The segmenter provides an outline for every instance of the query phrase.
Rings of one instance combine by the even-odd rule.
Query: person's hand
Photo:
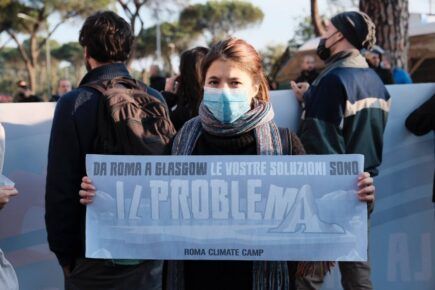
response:
[[[13,186],[1,186],[0,189],[0,209],[2,209],[10,200],[10,198],[16,196],[18,193],[17,189]]]
[[[310,86],[308,82],[305,82],[297,83],[293,81],[290,82],[291,87],[295,94],[299,102],[302,102],[303,100],[303,96]]]
[[[68,277],[71,273],[71,267],[69,266],[63,266],[62,268],[64,275],[64,277]]]
[[[165,91],[175,93],[175,80],[176,80],[178,76],[172,76],[174,77],[167,78],[166,81],[165,85],[165,89],[164,89]]]
[[[357,193],[358,199],[363,202],[372,203],[375,199],[375,187],[373,184],[373,178],[371,178],[369,173],[367,172],[363,172],[358,178],[358,189],[359,189]]]
[[[81,204],[86,205],[91,204],[95,195],[96,192],[96,188],[94,187],[90,178],[86,176],[85,176],[82,178],[81,189],[79,192],[80,198],[81,196],[80,202]]]

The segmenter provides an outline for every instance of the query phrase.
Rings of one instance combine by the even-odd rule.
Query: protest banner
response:
[[[405,117],[435,93],[435,84],[413,84],[386,86],[392,97],[392,105],[384,138],[384,151],[380,174],[375,180],[377,201],[370,222],[369,245],[369,257],[372,268],[372,277],[375,289],[384,289],[407,290],[411,289],[430,290],[435,289],[435,252],[432,247],[435,242],[435,222],[433,205],[431,201],[434,166],[434,141],[432,133],[419,137],[413,135],[404,128]],[[33,104],[0,104],[0,123],[4,125],[6,136],[6,153],[3,174],[14,181],[20,193],[0,213],[0,247],[16,269],[21,290],[63,289],[63,275],[55,257],[48,249],[44,221],[44,200],[46,167],[49,136],[55,103],[35,103]],[[274,91],[270,97],[276,114],[275,120],[280,127],[296,128],[298,106],[291,91]],[[335,268],[322,289],[333,290],[341,289],[339,271]]]
[[[93,203],[87,207],[86,230],[86,256],[90,258],[142,259],[248,260],[361,261],[367,261],[367,205],[356,198],[358,175],[363,172],[363,155],[247,156],[131,156],[87,155],[87,173],[98,190]]]

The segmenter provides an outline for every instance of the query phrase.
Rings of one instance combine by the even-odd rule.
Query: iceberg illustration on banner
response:
[[[269,232],[280,233],[300,233],[339,234],[345,234],[344,228],[339,225],[322,221],[319,216],[319,212],[310,186],[305,184],[298,192],[293,205],[284,217],[282,222],[278,227],[270,229]]]

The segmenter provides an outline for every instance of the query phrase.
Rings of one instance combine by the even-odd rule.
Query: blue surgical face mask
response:
[[[215,118],[223,123],[227,124],[232,123],[237,120],[243,115],[250,110],[250,106],[251,100],[248,96],[247,90],[242,89],[231,89],[227,88],[223,89],[216,88],[204,87],[204,96],[203,100],[204,104],[211,112]]]

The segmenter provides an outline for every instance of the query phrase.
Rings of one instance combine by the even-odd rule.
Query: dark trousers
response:
[[[143,290],[162,290],[162,261],[145,261],[137,265],[124,265],[116,264],[111,260],[93,259],[79,258],[71,272],[65,279],[65,289],[68,290],[126,290]]]

